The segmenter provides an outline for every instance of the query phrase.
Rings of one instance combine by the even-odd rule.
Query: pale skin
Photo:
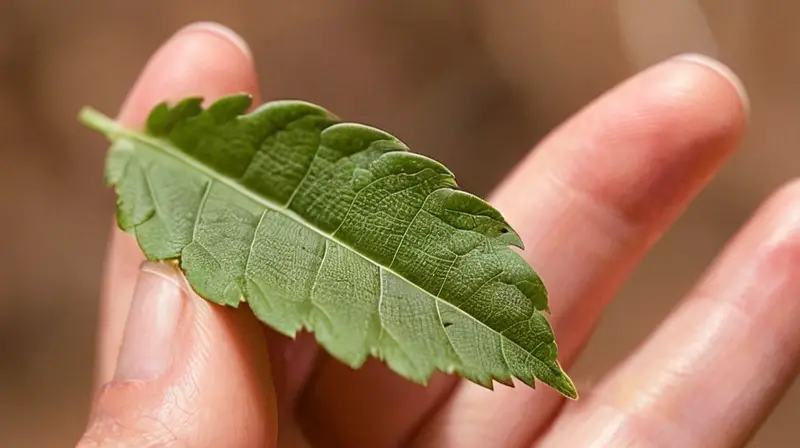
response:
[[[95,397],[88,427],[78,446],[253,447],[585,447],[735,447],[746,443],[797,376],[800,361],[800,182],[794,181],[773,194],[727,246],[694,288],[645,342],[592,387],[579,387],[580,401],[568,401],[545,386],[486,389],[449,375],[435,374],[427,388],[412,385],[373,360],[355,372],[322,354],[308,335],[292,342],[263,327],[244,306],[236,309],[215,306],[188,292],[180,275],[167,265],[145,264],[134,239],[114,229],[109,247],[99,325]],[[683,57],[657,64],[612,89],[551,133],[494,191],[490,199],[526,241],[525,257],[547,282],[561,363],[569,370],[607,304],[645,253],[720,168],[740,142],[748,120],[748,99],[737,77],[715,61]],[[200,94],[208,100],[230,93],[249,92],[261,102],[251,54],[240,37],[216,24],[196,24],[181,30],[160,48],[143,70],[117,118],[126,125],[138,127],[156,102]]]

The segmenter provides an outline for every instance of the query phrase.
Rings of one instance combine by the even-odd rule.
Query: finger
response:
[[[113,379],[100,389],[94,402],[89,425],[78,446],[219,446],[254,447],[275,446],[277,439],[277,415],[275,395],[272,385],[266,345],[261,326],[245,308],[236,309],[216,306],[192,293],[179,270],[171,264],[147,263],[143,266],[135,288]]]
[[[180,31],[159,49],[149,61],[129,95],[119,115],[119,120],[126,125],[137,127],[141,125],[152,107],[161,102],[178,100],[187,96],[200,95],[209,100],[229,93],[244,92],[258,95],[257,80],[250,53],[243,41],[227,28],[214,24],[201,23],[188,26]],[[97,360],[95,379],[96,386],[109,381],[113,375],[123,330],[140,264],[144,258],[134,239],[115,228],[112,232],[100,308]]]
[[[652,446],[715,447],[743,446],[788,388],[800,370],[800,243],[800,182],[795,181],[772,198],[728,247],[708,275],[648,341],[582,401],[568,408],[544,446]]]
[[[99,394],[95,415],[86,440],[105,436],[107,422],[131,423],[131,428],[150,430],[135,423],[136,417],[129,408],[119,407],[126,402],[142,405],[143,410],[173,414],[181,408],[194,415],[189,405],[205,406],[207,399],[229,395],[242,412],[231,412],[229,416],[244,416],[247,423],[260,420],[257,431],[247,428],[247,439],[263,444],[272,440],[274,416],[269,371],[263,372],[267,359],[267,351],[262,339],[253,337],[251,327],[256,326],[254,318],[244,310],[233,312],[237,316],[229,316],[221,311],[205,310],[196,319],[197,328],[207,328],[214,337],[204,343],[193,342],[186,347],[172,347],[173,353],[190,353],[201,361],[194,362],[192,357],[175,359],[170,375],[146,382],[111,381],[117,371],[118,359],[140,265],[144,258],[134,239],[115,228],[111,241],[101,303],[98,341],[96,385],[109,383]],[[148,63],[128,97],[118,119],[128,126],[141,126],[152,107],[161,101],[177,100],[186,96],[199,95],[209,100],[226,94],[243,91],[258,95],[257,80],[249,50],[242,40],[231,31],[217,24],[202,23],[189,26],[180,31],[158,50]],[[216,417],[230,407],[219,404],[199,409],[211,409]],[[213,365],[200,354],[226,352],[216,358],[217,365]],[[163,397],[163,407],[156,409],[150,400]],[[208,384],[215,376],[220,387],[213,389]],[[201,411],[196,416],[208,419],[208,411]],[[203,431],[214,429],[219,430],[220,425],[208,425]],[[220,372],[216,367],[225,366],[230,371]],[[229,446],[246,446],[235,441]],[[180,429],[166,426],[171,432]],[[236,425],[224,429],[234,431]],[[226,378],[225,382],[218,382],[220,377]],[[162,421],[154,417],[150,421]]]
[[[664,62],[632,78],[604,96],[552,134],[530,158],[524,161],[497,191],[493,199],[527,244],[524,254],[545,281],[551,297],[551,320],[559,345],[559,359],[568,367],[588,338],[603,308],[641,257],[713,175],[738,143],[746,122],[743,94],[736,77],[713,61],[684,57]],[[498,388],[493,391],[462,381],[444,406],[422,429],[419,446],[528,446],[563,403],[563,398],[548,388]]]
[[[370,359],[358,370],[354,370],[323,353],[299,400],[299,417],[309,439],[320,446],[368,446],[374,447],[403,446],[410,433],[420,424],[455,385],[454,378],[440,374],[434,375],[427,387],[416,385],[392,372],[380,361]],[[324,443],[336,441],[330,445]]]

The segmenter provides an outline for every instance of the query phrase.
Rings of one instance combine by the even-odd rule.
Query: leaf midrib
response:
[[[519,344],[457,306],[431,293],[396,271],[373,260],[354,248],[330,235],[323,232],[300,215],[268,198],[255,194],[235,180],[218,172],[175,147],[172,143],[163,139],[153,137],[145,133],[131,130],[98,112],[91,109],[85,109],[81,116],[87,124],[103,132],[111,139],[123,137],[145,144],[154,150],[162,152],[182,162],[210,178],[223,184],[244,195],[255,202],[273,210],[282,213],[299,224],[309,228],[321,236],[348,249],[377,267],[381,270],[385,270],[397,276],[425,294],[437,300],[445,303],[486,328],[503,339],[507,340],[521,349],[546,368],[550,368],[545,362]],[[540,312],[534,308],[533,313]],[[446,327],[442,330],[447,333]],[[509,374],[513,376],[509,368]]]

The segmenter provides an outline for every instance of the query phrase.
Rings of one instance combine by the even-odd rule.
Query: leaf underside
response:
[[[105,133],[112,142],[106,163],[106,180],[117,192],[117,222],[122,229],[134,235],[148,260],[176,260],[196,292],[209,301],[235,307],[245,300],[259,319],[290,338],[305,327],[331,355],[356,369],[371,355],[384,360],[396,373],[424,385],[435,370],[454,373],[491,389],[493,380],[512,386],[512,376],[533,388],[535,377],[572,399],[578,397],[574,385],[559,365],[553,332],[543,313],[547,311],[547,292],[539,277],[511,246],[522,248],[522,242],[500,213],[480,198],[458,189],[453,174],[438,162],[412,152],[394,136],[367,126],[343,122],[319,106],[300,101],[272,101],[248,113],[252,99],[241,93],[222,98],[204,109],[201,98],[188,98],[172,106],[163,103],[152,109],[143,132],[127,129],[90,108],[81,112],[84,123]]]

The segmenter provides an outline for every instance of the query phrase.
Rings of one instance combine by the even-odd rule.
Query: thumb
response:
[[[77,447],[114,446],[133,446],[263,447],[275,446],[277,433],[276,406],[265,339],[260,325],[246,307],[238,309],[216,306],[194,294],[177,268],[169,264],[145,262],[140,270],[126,324],[113,379],[99,389],[94,401],[88,427]]]

